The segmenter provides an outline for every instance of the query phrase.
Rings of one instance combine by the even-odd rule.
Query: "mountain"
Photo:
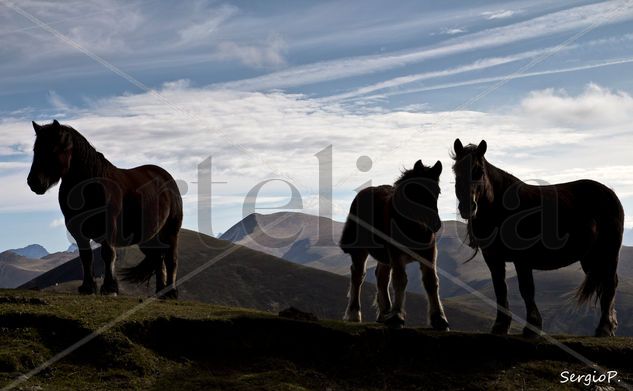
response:
[[[179,240],[179,277],[183,278],[190,272],[223,253],[229,252],[229,255],[210,266],[197,275],[179,285],[180,298],[214,304],[243,307],[275,312],[291,306],[310,312],[323,319],[341,319],[346,307],[349,278],[343,276],[290,262],[258,251],[199,233],[182,229]],[[19,289],[46,289],[57,291],[75,292],[82,276],[80,259],[75,258],[45,273],[22,285]],[[446,311],[452,327],[463,330],[484,330],[489,326],[490,318],[479,316],[452,306],[447,306]],[[427,309],[425,296],[412,293],[407,296],[408,323],[412,325],[426,324]],[[368,283],[363,286],[362,305],[364,319],[372,322],[375,318],[375,311],[372,306],[376,287]],[[135,246],[117,251],[118,267],[135,264],[141,260],[142,254]],[[145,296],[152,293],[153,281],[148,288],[129,285],[121,282],[121,295]],[[103,276],[103,264],[98,249],[94,253],[94,269],[97,276]]]
[[[248,216],[221,235],[220,239],[227,240],[299,264],[343,275],[349,273],[350,262],[349,257],[340,250],[338,243],[344,224],[327,218],[308,214],[292,212],[280,212],[266,215],[254,213]]]
[[[23,257],[34,259],[39,259],[49,255],[48,251],[42,246],[38,244],[32,244],[22,248],[7,250]]]
[[[4,252],[0,253],[0,288],[14,288],[67,261],[72,258],[76,257],[76,254],[62,252],[47,255],[39,259],[32,259],[16,254],[12,249]]]
[[[18,379],[22,381],[15,389],[26,390],[310,390],[544,390],[566,389],[611,390],[617,384],[630,383],[632,376],[633,339],[629,338],[556,337],[550,340],[456,332],[440,333],[421,328],[393,330],[369,324],[356,325],[335,321],[303,321],[253,310],[182,301],[140,301],[135,298],[106,298],[26,291],[0,290],[0,344],[0,386],[5,387]],[[610,385],[605,382],[592,386],[561,384],[561,373],[592,374],[592,370],[560,348],[560,343],[568,346],[588,360],[617,373]],[[90,336],[90,340],[42,372],[26,378],[19,376],[31,371],[85,336]],[[101,327],[116,319],[114,327]]]

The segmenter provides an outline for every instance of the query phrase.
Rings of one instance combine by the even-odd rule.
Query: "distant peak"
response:
[[[13,253],[27,258],[34,259],[39,259],[49,255],[49,252],[42,246],[38,244],[31,244],[24,247],[16,249],[6,250]]]

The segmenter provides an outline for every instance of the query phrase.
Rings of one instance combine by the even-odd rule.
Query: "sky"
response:
[[[462,1],[440,2],[398,1],[205,1],[171,2],[155,0],[117,1],[0,1],[0,250],[39,242],[52,252],[67,249],[69,242],[57,201],[57,186],[38,197],[26,185],[34,139],[31,120],[46,124],[55,119],[78,130],[115,165],[126,168],[149,163],[164,166],[181,184],[185,209],[184,227],[208,233],[222,233],[253,210],[264,214],[282,209],[315,214],[328,214],[318,203],[330,204],[326,193],[319,196],[319,171],[332,176],[332,217],[342,222],[358,187],[392,182],[418,159],[429,165],[442,160],[440,212],[443,219],[457,219],[450,154],[456,136],[466,143],[488,142],[488,161],[531,183],[556,183],[590,177],[616,190],[626,210],[627,243],[633,245],[633,128],[633,1]],[[211,200],[198,196],[199,164],[210,160]]]

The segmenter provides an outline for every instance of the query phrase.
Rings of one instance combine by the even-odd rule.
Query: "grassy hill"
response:
[[[182,230],[180,237],[180,252],[179,273],[181,277],[228,249],[235,249],[232,253],[183,284],[179,288],[182,299],[201,301],[206,303],[242,307],[274,312],[292,306],[326,319],[341,319],[346,307],[349,278],[335,274],[300,265],[238,245],[189,230]],[[76,258],[41,275],[20,287],[22,289],[45,289],[74,293],[82,277],[80,260]],[[469,331],[486,330],[491,323],[491,319],[463,309],[458,305],[446,307],[448,317],[452,328]],[[407,298],[408,323],[412,325],[425,325],[427,316],[426,296],[410,293]],[[362,303],[364,320],[375,320],[375,311],[372,306],[376,288],[368,282],[363,288]],[[118,252],[118,265],[123,266],[137,263],[143,257],[136,247],[129,247]],[[121,283],[122,294],[144,297],[153,292],[153,281],[149,289]],[[94,266],[96,275],[103,275],[103,263],[96,249]]]
[[[85,389],[95,390],[126,389],[289,390],[319,389],[340,390],[362,389],[373,390],[396,389],[506,390],[525,389],[588,389],[577,384],[573,387],[559,384],[561,371],[566,370],[582,373],[593,373],[550,342],[526,340],[520,337],[499,337],[485,334],[439,333],[424,329],[389,330],[375,325],[351,325],[336,321],[307,322],[281,318],[269,313],[190,302],[156,301],[144,306],[76,351],[20,386],[24,390],[61,389]],[[139,304],[138,298],[85,297],[60,293],[0,290],[0,382],[5,385],[91,332]],[[630,384],[633,380],[630,363],[633,358],[633,340],[629,338],[598,339],[587,337],[557,337],[558,340],[610,370],[617,370],[619,380]]]

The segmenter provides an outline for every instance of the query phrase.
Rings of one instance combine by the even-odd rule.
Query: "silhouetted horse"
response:
[[[76,241],[82,262],[84,278],[78,293],[85,294],[96,294],[96,284],[93,272],[90,239],[101,244],[101,254],[106,266],[101,294],[118,294],[118,284],[115,271],[115,247],[138,244],[146,258],[136,266],[123,270],[123,278],[138,283],[149,280],[152,274],[156,274],[156,292],[168,287],[164,296],[173,298],[177,297],[176,283],[177,261],[177,239],[182,220],[182,200],[176,183],[169,173],[157,166],[147,165],[130,169],[119,169],[109,162],[101,153],[97,152],[81,134],[71,127],[60,125],[56,120],[51,124],[41,126],[33,122],[36,134],[33,163],[27,181],[31,190],[37,194],[43,194],[60,180],[59,201],[67,229]]]
[[[448,330],[448,323],[439,296],[439,285],[435,267],[437,251],[436,246],[436,233],[442,226],[437,210],[437,201],[440,191],[439,182],[442,166],[439,161],[432,167],[425,167],[421,161],[417,161],[412,169],[404,172],[393,186],[385,185],[362,189],[353,200],[340,242],[341,249],[352,257],[349,303],[344,319],[353,322],[361,322],[360,299],[360,290],[364,279],[367,255],[372,255],[378,262],[376,269],[377,289],[376,303],[378,308],[378,322],[383,322],[394,327],[403,327],[405,318],[404,303],[407,283],[406,264],[413,261],[412,257],[397,247],[374,234],[374,230],[385,234],[395,241],[427,260],[428,264],[420,262],[423,283],[427,293],[431,325],[435,329]],[[392,276],[395,298],[392,305],[389,291],[389,284]],[[357,219],[367,224],[358,224]]]
[[[586,302],[595,294],[601,305],[602,316],[596,331],[597,336],[613,336],[617,326],[614,299],[618,279],[616,272],[623,233],[624,213],[621,203],[614,192],[602,184],[589,180],[581,180],[562,184],[542,186],[529,185],[489,163],[484,156],[488,145],[483,140],[478,146],[471,144],[465,147],[457,138],[454,144],[454,172],[456,176],[455,189],[461,217],[468,220],[469,245],[477,250],[481,249],[486,263],[490,269],[498,306],[496,320],[492,328],[494,334],[507,334],[512,318],[501,309],[508,309],[507,290],[505,279],[505,262],[513,262],[516,269],[520,291],[526,306],[528,323],[541,330],[542,321],[534,299],[533,270],[553,270],[579,261],[587,277],[577,293],[578,302]],[[532,331],[526,327],[523,334],[532,335]]]

